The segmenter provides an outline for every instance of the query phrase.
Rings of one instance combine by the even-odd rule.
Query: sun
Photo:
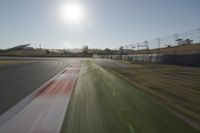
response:
[[[59,14],[60,18],[64,21],[79,22],[83,19],[84,14],[83,11],[84,13],[82,6],[78,3],[65,3],[61,5],[59,9]]]

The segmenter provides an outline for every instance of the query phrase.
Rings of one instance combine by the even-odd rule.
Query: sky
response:
[[[74,48],[82,48],[82,46],[87,45],[91,48],[113,48],[137,42],[142,42],[145,40],[150,40],[155,38],[182,32],[198,28],[200,28],[200,15],[199,17],[200,9],[200,0],[0,0],[0,49],[4,49],[22,44],[31,43],[33,47],[39,47],[39,43],[44,48],[57,48],[61,49]],[[65,20],[59,16],[63,16],[60,9],[67,3],[77,3],[81,8],[81,17],[76,21]]]

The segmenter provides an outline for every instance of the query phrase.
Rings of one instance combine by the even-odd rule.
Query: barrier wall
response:
[[[195,66],[200,66],[200,54],[137,54],[133,55],[95,55],[92,57],[98,58],[102,58],[118,60],[124,60],[139,63],[139,62],[144,63],[154,63],[171,64],[178,65]]]

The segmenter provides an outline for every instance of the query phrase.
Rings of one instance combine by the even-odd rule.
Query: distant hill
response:
[[[162,48],[158,49],[159,48],[155,49],[143,50],[134,51],[128,54],[200,54],[200,44],[187,44],[189,45],[184,45],[169,47]]]
[[[0,56],[11,56],[26,57],[92,57],[92,54],[88,53],[65,53],[57,52],[46,49],[35,49],[19,50],[15,50],[11,49],[13,50],[6,50],[0,51]]]

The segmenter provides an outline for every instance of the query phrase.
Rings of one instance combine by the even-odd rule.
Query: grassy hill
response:
[[[130,53],[133,54],[200,54],[200,44],[192,44],[188,45],[184,45],[171,47],[167,47],[158,49],[159,48],[155,49],[145,50],[140,50],[132,52]]]

